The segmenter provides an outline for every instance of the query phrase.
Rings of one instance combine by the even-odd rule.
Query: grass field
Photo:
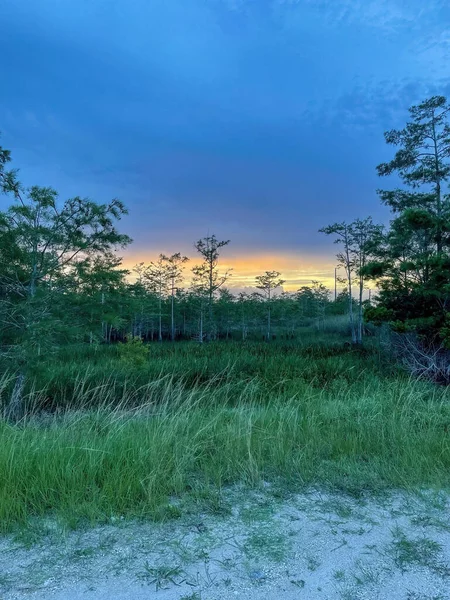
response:
[[[178,516],[173,497],[185,497],[209,504],[220,512],[220,489],[238,481],[254,486],[270,480],[281,491],[317,484],[358,494],[392,488],[450,487],[450,393],[446,388],[411,380],[381,355],[375,342],[361,353],[347,349],[340,338],[330,335],[321,339],[304,336],[301,341],[269,344],[222,342],[200,345],[189,343],[152,345],[148,348],[121,349],[117,346],[95,350],[72,348],[35,365],[28,376],[25,401],[36,413],[16,425],[0,422],[0,527],[4,532],[36,516],[52,515],[74,526],[82,522],[105,522],[121,516],[161,518]],[[11,375],[3,375],[1,397],[4,404],[11,389]]]

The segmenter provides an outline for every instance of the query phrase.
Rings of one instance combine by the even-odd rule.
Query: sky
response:
[[[376,188],[393,184],[376,177],[376,165],[392,157],[393,148],[386,146],[382,132],[405,124],[408,107],[434,94],[450,94],[450,2],[444,0],[170,0],[0,0],[0,144],[11,150],[23,184],[52,185],[63,199],[80,194],[102,203],[118,196],[130,210],[120,227],[135,240],[123,254],[126,266],[153,259],[161,252],[194,255],[193,242],[209,233],[232,242],[223,250],[223,266],[235,269],[231,286],[251,286],[255,276],[269,268],[282,271],[288,290],[318,279],[329,283],[334,270],[336,246],[317,230],[331,223],[371,215],[376,221],[387,222],[390,216],[377,197]]]

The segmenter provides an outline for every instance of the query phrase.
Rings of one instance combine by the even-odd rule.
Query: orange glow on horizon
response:
[[[281,273],[280,277],[286,281],[282,288],[286,291],[294,291],[303,286],[310,286],[313,280],[321,282],[331,290],[334,290],[334,269],[336,264],[332,257],[312,256],[301,256],[281,254],[257,254],[242,256],[222,256],[219,262],[219,268],[221,272],[232,269],[231,276],[225,286],[230,289],[255,288],[255,277],[267,271],[275,270]],[[147,264],[158,259],[158,254],[146,254],[142,253],[136,254],[126,254],[123,261],[123,266],[131,271],[135,265],[142,262]],[[187,285],[191,279],[191,268],[200,262],[196,256],[187,263],[183,274]],[[340,290],[342,285],[338,284]]]

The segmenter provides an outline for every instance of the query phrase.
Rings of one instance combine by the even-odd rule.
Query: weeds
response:
[[[178,586],[182,584],[185,580],[183,577],[184,572],[179,566],[168,566],[150,567],[147,561],[144,566],[144,570],[140,576],[140,579],[144,580],[150,585],[154,584],[156,591],[166,588],[171,584]]]
[[[259,487],[262,481],[276,483],[277,490],[294,490],[309,484],[322,484],[356,494],[391,487],[449,486],[450,442],[446,428],[450,420],[449,391],[422,382],[416,383],[391,370],[384,374],[375,353],[344,353],[331,336],[329,343],[279,344],[210,344],[202,347],[192,344],[150,346],[150,360],[143,366],[125,365],[112,347],[88,355],[74,352],[72,363],[64,354],[51,366],[43,362],[33,384],[28,383],[26,405],[42,409],[15,426],[0,420],[0,529],[5,531],[34,517],[52,513],[73,528],[82,523],[112,522],[125,517],[150,517],[161,520],[180,517],[184,507],[194,502],[201,511],[227,516],[232,508],[222,501],[221,487],[241,482]],[[11,380],[6,374],[0,381],[0,397],[4,403]],[[338,511],[346,519],[350,510],[344,504]]]
[[[420,566],[429,568],[433,572],[443,577],[450,577],[450,567],[445,563],[439,560],[442,553],[442,546],[437,542],[431,539],[425,537],[413,540],[406,537],[400,530],[394,533],[396,539],[393,541],[391,549],[394,559],[395,565],[404,571],[409,568]]]

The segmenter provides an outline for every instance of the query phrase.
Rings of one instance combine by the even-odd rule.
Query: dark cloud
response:
[[[322,256],[330,244],[316,230],[329,222],[370,214],[385,221],[387,214],[377,201],[375,165],[388,157],[382,131],[404,123],[409,105],[432,93],[450,92],[448,73],[450,9],[444,1],[358,0],[142,0],[82,0],[72,3],[3,0],[1,10],[2,92],[0,96],[0,124],[4,144],[12,149],[26,183],[52,184],[64,195],[81,194],[104,200],[117,195],[131,207],[125,225],[140,249],[186,248],[207,231],[232,239],[236,251],[300,252],[309,249]]]

